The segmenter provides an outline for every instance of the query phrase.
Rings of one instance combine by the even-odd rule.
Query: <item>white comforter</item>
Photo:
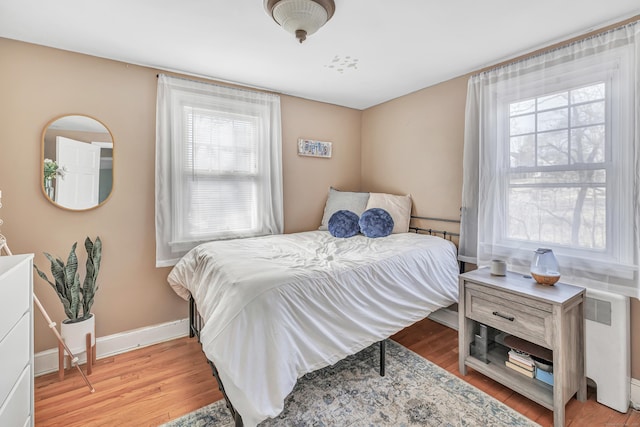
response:
[[[186,299],[192,293],[204,322],[200,338],[205,354],[215,364],[230,400],[249,427],[282,412],[285,397],[291,392],[298,378],[307,373],[331,364],[393,334],[437,309],[457,302],[458,272],[455,247],[451,242],[437,237],[406,233],[373,239],[359,235],[348,239],[333,238],[327,230],[206,243],[190,251],[171,271],[168,280],[175,292]]]

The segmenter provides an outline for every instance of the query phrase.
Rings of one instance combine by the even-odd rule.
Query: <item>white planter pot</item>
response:
[[[70,351],[75,354],[86,352],[87,334],[91,334],[91,347],[95,346],[95,315],[92,313],[88,319],[71,323],[68,318],[61,323],[61,335],[65,343],[69,348]]]

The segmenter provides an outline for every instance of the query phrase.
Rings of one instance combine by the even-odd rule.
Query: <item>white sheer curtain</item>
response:
[[[283,214],[280,98],[276,95],[228,87],[159,75],[158,80],[156,130],[156,266],[172,266],[189,250],[206,241],[283,233]]]
[[[639,136],[640,92],[640,25],[636,22],[527,59],[472,76],[469,81],[466,107],[463,190],[460,259],[486,267],[492,259],[505,259],[512,270],[528,273],[534,250],[539,247],[552,248],[558,259],[563,281],[637,297],[640,293],[639,267],[640,237],[640,142]]]

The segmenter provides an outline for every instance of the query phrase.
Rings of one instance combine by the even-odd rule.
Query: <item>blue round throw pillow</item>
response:
[[[359,233],[360,229],[358,221],[359,219],[357,214],[348,210],[339,210],[332,214],[328,222],[328,229],[332,236],[340,238],[346,238],[351,237]]]
[[[374,238],[387,236],[391,234],[394,227],[394,222],[390,214],[386,210],[379,208],[372,208],[365,211],[361,216],[359,222],[360,231],[367,237]]]

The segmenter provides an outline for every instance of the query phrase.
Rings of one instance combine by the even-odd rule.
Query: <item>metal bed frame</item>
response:
[[[414,232],[419,233],[438,236],[439,234],[444,239],[452,241],[458,247],[459,240],[460,234],[455,232],[451,232],[446,230],[437,230],[430,228],[423,228],[416,226],[410,226],[409,230]],[[458,224],[458,228],[461,220],[448,219],[432,217],[413,216],[412,214],[411,219],[414,220],[421,220],[444,223],[449,223]],[[465,261],[458,261],[459,265],[459,270],[462,274],[465,270]]]
[[[200,341],[200,332],[204,322],[198,313],[196,303],[191,295],[189,298],[189,338],[197,337],[199,343]],[[215,365],[212,361],[207,358],[207,361],[212,369],[212,373],[216,380],[220,391],[222,392],[226,405],[230,412],[235,423],[235,427],[243,427],[243,422],[241,416],[234,407],[228,397]],[[445,239],[452,241],[459,238],[459,233],[452,232],[444,230],[437,230],[430,228],[423,228],[415,226],[410,226],[408,230],[418,233],[436,236],[440,235]],[[378,341],[380,354],[379,359],[379,370],[380,376],[385,376],[386,362],[386,340]],[[411,216],[411,220],[421,220],[450,223],[460,223],[460,220],[415,216]],[[461,272],[464,271],[464,262],[459,262]]]

